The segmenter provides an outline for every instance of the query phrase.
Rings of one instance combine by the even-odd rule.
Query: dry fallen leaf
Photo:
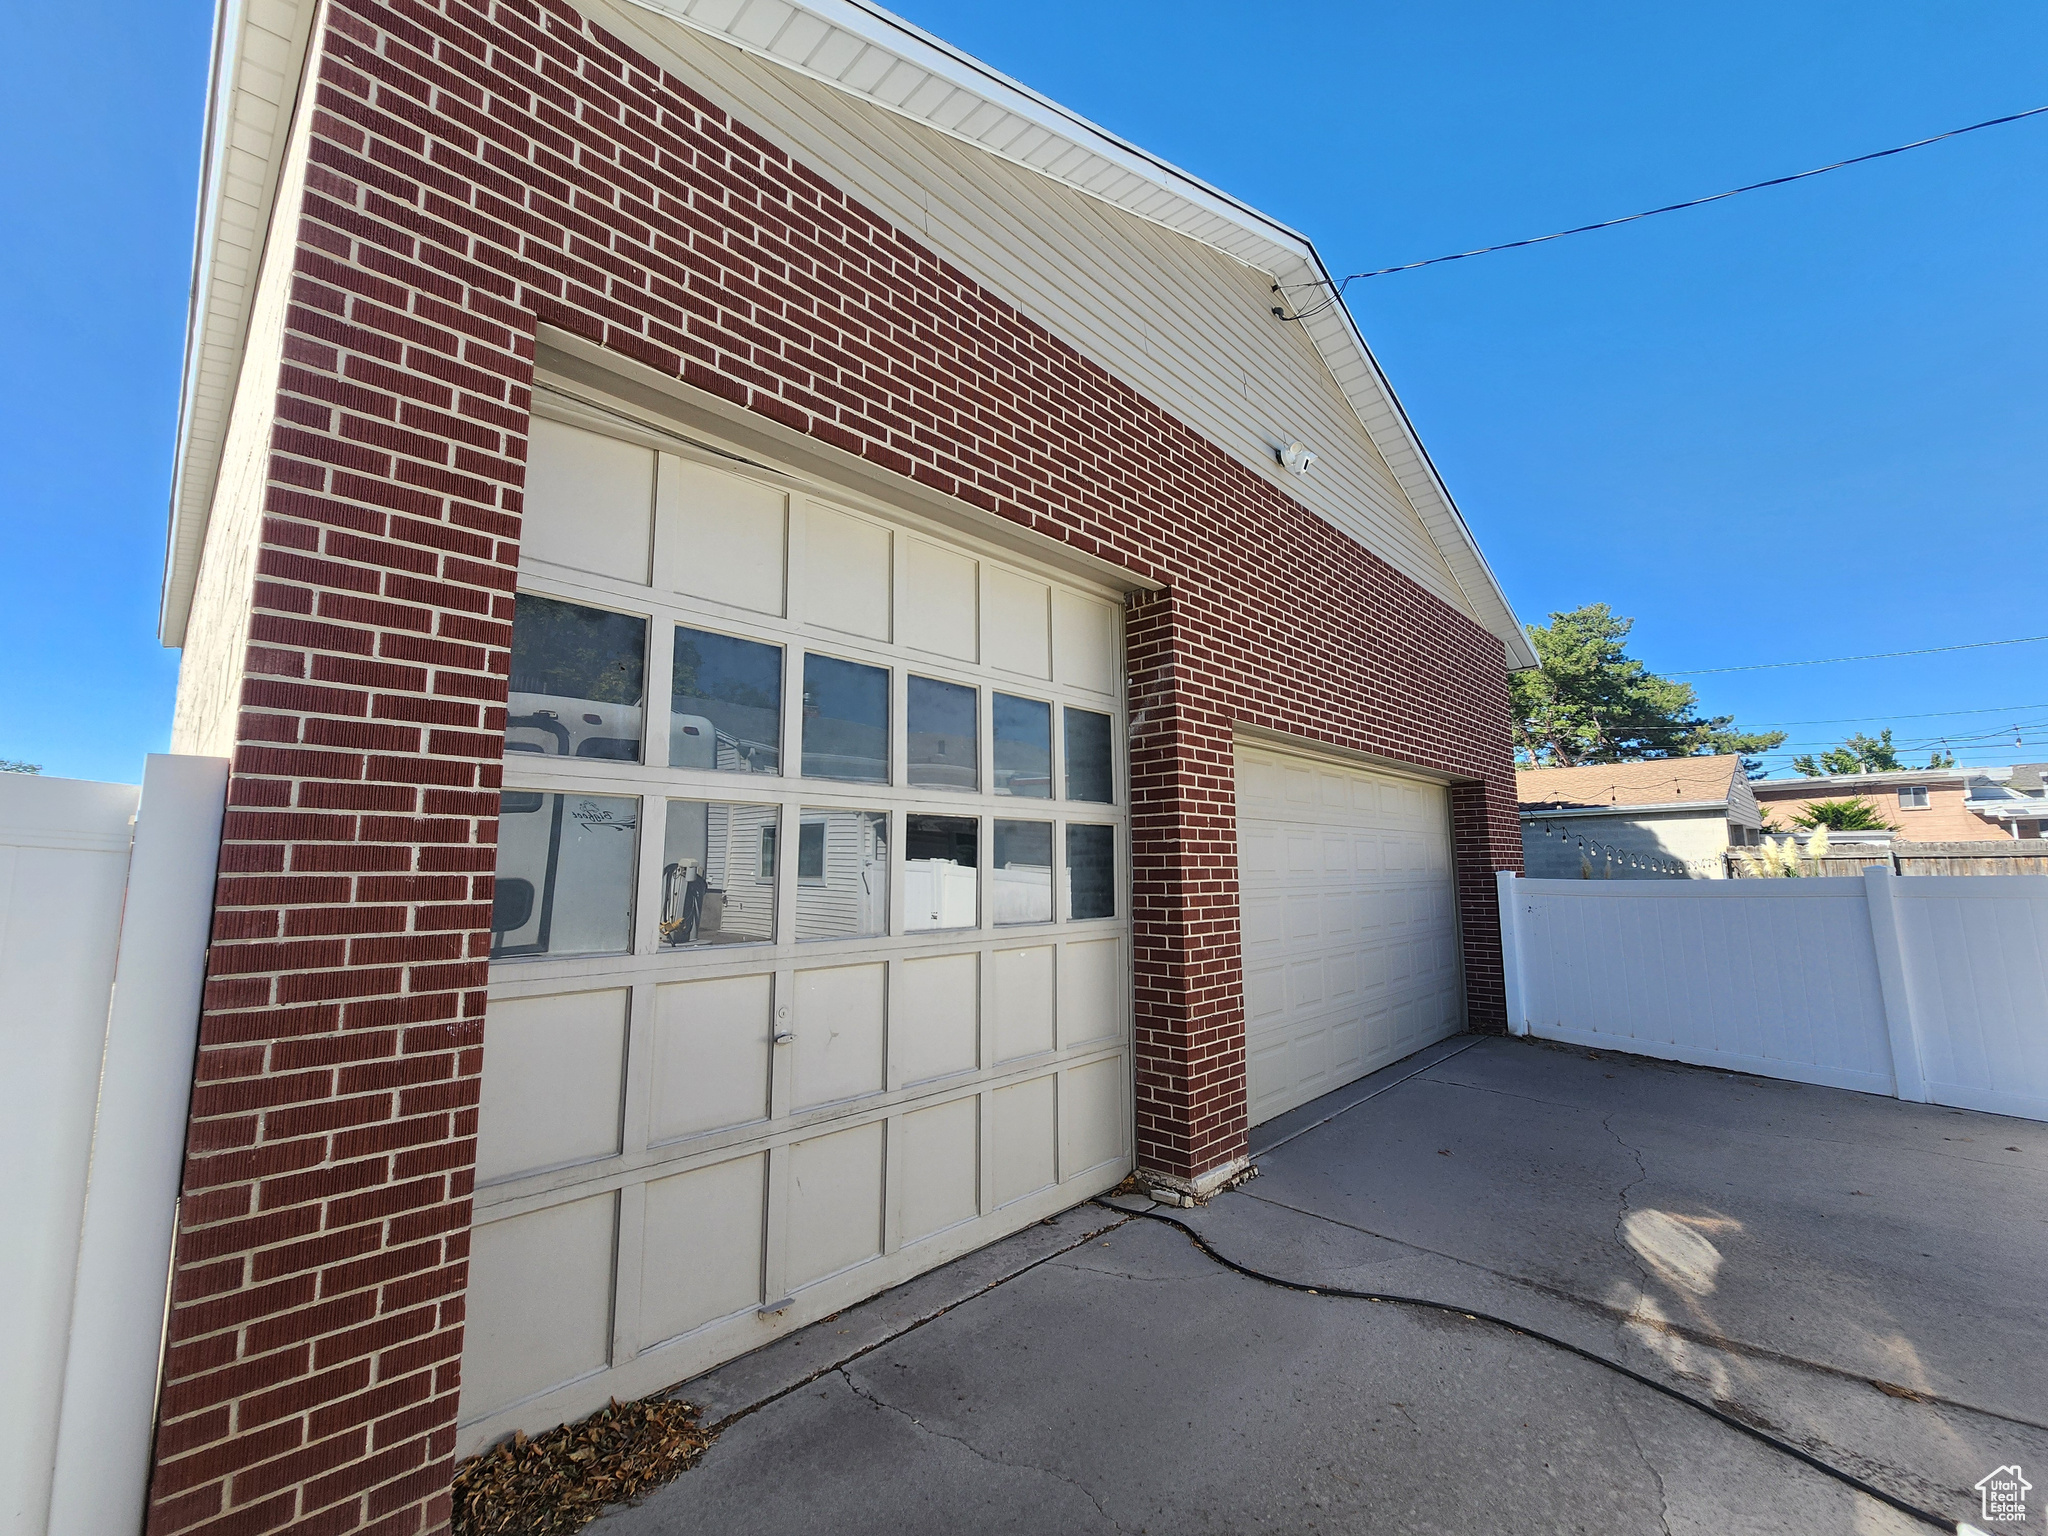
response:
[[[454,1478],[454,1536],[562,1536],[583,1529],[606,1505],[631,1499],[672,1479],[691,1465],[711,1441],[693,1404],[658,1397],[627,1403],[616,1402],[579,1423],[561,1426],[530,1439],[517,1431],[510,1441],[461,1465]]]

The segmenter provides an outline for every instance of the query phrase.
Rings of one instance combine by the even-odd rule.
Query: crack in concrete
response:
[[[1549,1283],[1495,1268],[1480,1261],[1389,1234],[1290,1203],[1265,1192],[1248,1189],[1238,1192],[1249,1198],[1304,1217],[1391,1243],[1416,1253],[1442,1259],[1508,1284],[1622,1323],[1629,1323],[1713,1349],[1867,1387],[1874,1383],[1867,1373],[1791,1354],[1666,1320],[1653,1320]],[[1924,1404],[2048,1433],[2048,1423],[1933,1393],[1925,1393]]]
[[[1616,1386],[1610,1382],[1609,1391],[1610,1401],[1640,1462],[1655,1482],[1660,1505],[1658,1515],[1660,1526],[1665,1536],[1671,1536],[1669,1495],[1662,1473],[1647,1456],[1625,1407],[1620,1401]]]
[[[1623,1184],[1617,1195],[1617,1205],[1613,1231],[1615,1238],[1640,1276],[1644,1297],[1650,1295],[1658,1280],[1642,1256],[1628,1239],[1626,1225],[1630,1209],[1630,1197],[1634,1189],[1648,1178],[1647,1165],[1641,1150],[1628,1143],[1612,1125],[1613,1113],[1608,1113],[1601,1121],[1602,1127],[1633,1160],[1637,1170],[1636,1177]]]
[[[1112,1530],[1129,1536],[1128,1529],[1110,1515],[1099,1497],[1083,1483],[1051,1468],[1034,1463],[1008,1461],[984,1451],[963,1436],[948,1433],[925,1423],[902,1408],[887,1401],[860,1383],[842,1366],[836,1370],[855,1396],[877,1408],[893,1412],[926,1434],[956,1445],[989,1465],[1039,1474],[1068,1485],[1087,1498],[1100,1517]]]
[[[1067,1259],[1053,1266],[1141,1284],[1197,1283],[1214,1281],[1227,1277],[1228,1271],[1219,1271],[1211,1266],[1198,1273],[1158,1275],[1143,1275]]]
[[[1129,1223],[1134,1217],[1123,1213],[1120,1219],[1082,1234],[1073,1242],[1031,1261],[1013,1272],[996,1277],[973,1292],[915,1318],[797,1380],[724,1415],[706,1431],[714,1439],[732,1425],[835,1372],[842,1372],[845,1366],[945,1316],[951,1312],[1096,1239]],[[673,1389],[679,1393],[693,1385],[695,1378]],[[802,1336],[803,1329],[776,1344]]]

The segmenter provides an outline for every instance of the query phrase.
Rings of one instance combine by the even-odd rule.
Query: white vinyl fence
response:
[[[0,1254],[0,1536],[119,1536],[142,1529],[158,1363],[227,766],[221,759],[150,756],[143,787],[0,774],[0,1159],[10,1171],[5,1202],[8,1236]]]
[[[1513,1032],[1702,1065],[2048,1121],[2048,876],[1899,876],[1875,866],[1858,878],[1659,882],[1524,879],[1505,872],[1498,877],[1510,1022]]]

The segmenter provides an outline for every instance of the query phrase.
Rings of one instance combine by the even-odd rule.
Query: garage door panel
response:
[[[1124,1062],[1122,1056],[1113,1056],[1067,1071],[1059,1091],[1062,1178],[1068,1178],[1122,1156],[1125,1148],[1128,1098],[1124,1084]]]
[[[651,1181],[645,1188],[642,1244],[640,1333],[644,1346],[673,1337],[762,1303],[767,1157],[757,1153]]]
[[[1344,765],[1308,761],[1240,743],[1238,757],[1241,922],[1252,1120],[1257,1123],[1376,1068],[1388,1058],[1456,1028],[1455,931],[1449,885],[1448,809],[1443,791]]]
[[[652,1049],[649,1138],[655,1143],[764,1120],[768,1117],[772,1052],[774,978],[770,974],[670,983],[657,987]]]
[[[608,1192],[475,1227],[472,1234],[463,1364],[463,1394],[466,1410],[477,1416],[604,1367],[609,1360],[616,1195]]]
[[[1053,946],[1042,945],[1025,948],[997,950],[994,955],[994,1054],[998,1065],[1053,1050],[1055,1041],[1055,963]]]
[[[979,1063],[980,956],[974,953],[907,959],[900,966],[901,990],[896,1028],[891,1043],[900,1082],[913,1085],[976,1069]]]
[[[1058,1021],[1061,1049],[1074,1049],[1125,1036],[1125,1005],[1127,966],[1124,943],[1119,937],[1065,943],[1058,961]]]
[[[1284,1016],[1286,1009],[1285,969],[1276,964],[1247,969],[1245,973],[1246,1008],[1248,1020],[1262,1023]]]
[[[1051,1185],[1057,1181],[1057,1083],[1053,1074],[997,1090],[991,1094],[993,1173],[996,1206],[1001,1207]]]
[[[486,1184],[530,1172],[615,1155],[620,1148],[620,1120],[629,994],[624,988],[502,1002],[489,1016],[489,1049],[484,1064],[477,1157],[477,1179]]]
[[[796,974],[793,1054],[795,1107],[800,1110],[881,1092],[885,1085],[885,1062],[887,966],[882,963],[805,970]]]
[[[877,1121],[791,1144],[788,1150],[790,1190],[787,1211],[787,1259],[789,1288],[792,1292],[880,1255],[882,1246],[885,1122]]]
[[[972,1095],[904,1115],[900,1121],[902,1185],[898,1204],[900,1240],[907,1246],[979,1215],[980,1173],[980,1097]]]
[[[1241,944],[1248,955],[1284,940],[1284,903],[1278,895],[1269,891],[1244,890],[1240,901],[1241,923]]]

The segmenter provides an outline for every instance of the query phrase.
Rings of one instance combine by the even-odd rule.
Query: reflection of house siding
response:
[[[797,896],[798,938],[853,937],[863,933],[863,867],[869,860],[872,837],[862,812],[845,811],[803,815],[805,823],[825,823],[824,880],[799,880]],[[885,892],[886,863],[874,871],[878,901]]]
[[[729,804],[714,806],[707,873],[711,887],[725,891],[725,929],[766,936],[773,932],[773,882],[760,879],[760,850],[762,829],[776,825],[777,807],[770,805]]]

